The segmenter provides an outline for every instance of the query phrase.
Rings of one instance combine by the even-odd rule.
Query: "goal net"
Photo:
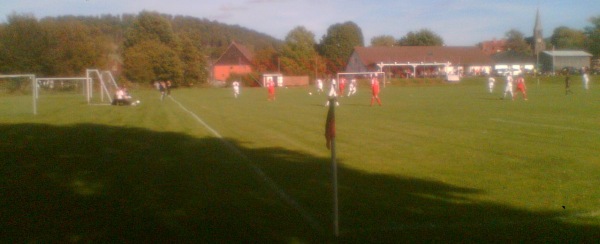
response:
[[[119,87],[111,72],[109,71],[102,71],[95,69],[86,69],[86,76],[88,84],[87,89],[87,98],[88,104],[103,105],[111,104],[112,102],[113,96],[119,88]]]
[[[87,78],[36,78],[37,88],[36,98],[40,99],[40,96],[69,96],[67,95],[84,97],[85,99],[87,88]]]
[[[86,104],[87,79],[84,77],[53,77],[51,78],[36,78],[36,87],[34,95],[36,105],[39,111],[43,111],[45,113],[51,113],[54,111],[71,108],[73,106]]]
[[[6,75],[0,75],[0,117],[29,114],[28,115],[37,113],[35,99],[33,95],[35,92],[35,76],[32,74],[8,74]]]

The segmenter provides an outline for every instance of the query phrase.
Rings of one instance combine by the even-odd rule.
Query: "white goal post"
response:
[[[13,79],[26,78],[30,80],[31,81],[30,85],[32,90],[31,89],[32,94],[33,114],[36,115],[37,113],[37,107],[36,98],[35,94],[37,93],[36,79],[34,74],[13,74],[1,75],[0,73],[0,80],[5,79]]]
[[[100,104],[106,104],[105,99],[109,105],[111,104],[113,99],[112,95],[115,94],[116,90],[119,88],[115,79],[110,71],[101,71],[97,69],[86,69],[86,76],[88,83],[87,89],[87,94],[88,104],[95,104],[94,95],[94,88],[99,89],[100,93]]]

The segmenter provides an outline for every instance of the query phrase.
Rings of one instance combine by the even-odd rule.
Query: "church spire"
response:
[[[542,32],[542,27],[539,12],[539,7],[536,12],[535,24],[533,32],[534,42],[533,46],[534,52],[534,54],[538,55],[539,53],[540,52],[545,50],[545,43]]]

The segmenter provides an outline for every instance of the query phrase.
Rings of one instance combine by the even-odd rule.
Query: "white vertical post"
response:
[[[106,87],[104,81],[100,75],[99,76],[99,81],[101,93],[101,102],[104,102],[105,91]]]
[[[93,94],[93,81],[90,75],[90,70],[88,69],[86,69],[86,75],[87,81],[86,79],[87,85],[87,101],[90,105]]]
[[[29,77],[31,79],[32,85],[32,94],[33,110],[33,114],[36,115],[37,115],[37,95],[38,91],[37,86],[37,81],[34,75],[33,75]]]
[[[91,78],[88,76],[86,80],[87,97],[87,101],[89,105],[91,103],[92,93],[92,88],[93,84]]]
[[[339,236],[339,221],[338,194],[337,171],[336,152],[335,137],[335,133],[331,139],[330,151],[331,149],[331,159],[332,175],[333,197],[333,226],[334,236],[337,237]],[[333,117],[333,121],[335,121],[335,109],[337,101],[337,98],[329,98],[329,109]]]

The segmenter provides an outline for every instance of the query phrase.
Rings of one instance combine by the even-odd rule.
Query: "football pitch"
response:
[[[161,101],[157,90],[133,89],[132,95],[142,103],[138,106],[108,106],[88,105],[82,96],[40,97],[37,115],[26,114],[31,98],[0,97],[0,150],[3,162],[0,166],[0,213],[2,242],[288,242],[296,243],[349,242],[594,242],[600,238],[600,77],[595,76],[590,90],[583,90],[577,78],[573,78],[572,94],[566,95],[562,78],[527,78],[529,99],[501,99],[504,83],[497,80],[494,92],[490,94],[484,78],[471,78],[454,85],[433,80],[394,80],[381,91],[382,106],[370,105],[370,90],[362,85],[355,96],[340,98],[336,113],[336,143],[339,196],[339,238],[333,238],[333,205],[330,152],[325,147],[324,126],[327,112],[325,95],[316,93],[313,87],[277,88],[275,101],[267,101],[267,89],[243,87],[237,100],[229,88],[174,89],[171,96]]]

